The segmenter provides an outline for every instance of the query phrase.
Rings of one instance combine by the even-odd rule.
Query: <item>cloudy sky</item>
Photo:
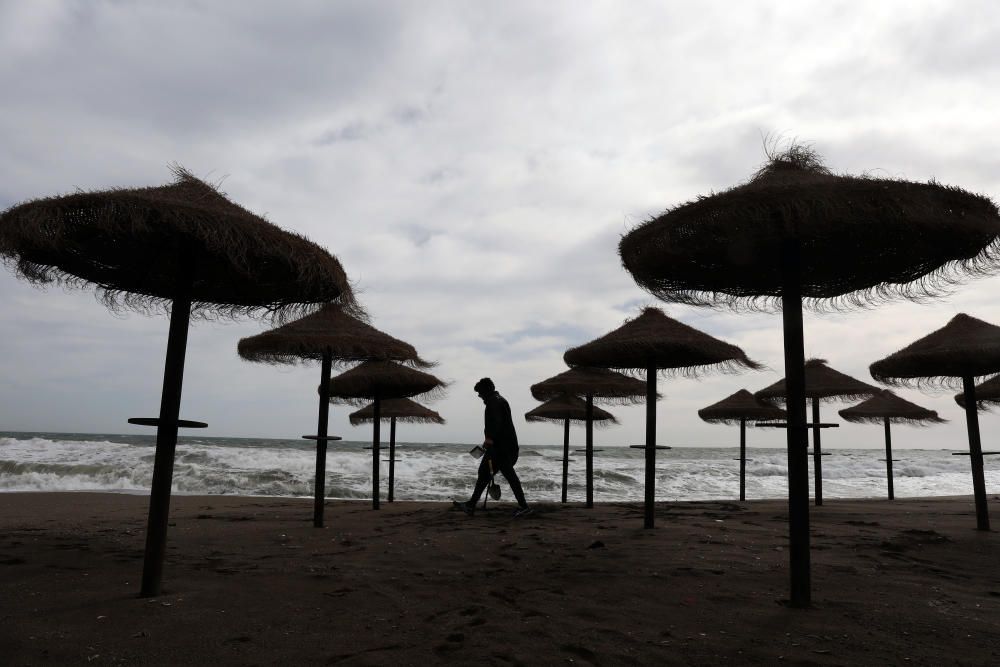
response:
[[[434,2],[75,2],[0,0],[0,210],[25,199],[84,189],[165,183],[173,161],[221,187],[235,201],[325,246],[342,261],[376,326],[415,345],[453,385],[447,397],[433,405],[449,422],[445,427],[405,427],[402,440],[472,442],[481,438],[481,405],[471,388],[478,377],[491,375],[517,414],[533,408],[528,386],[563,370],[562,352],[615,328],[652,301],[619,265],[616,242],[629,228],[672,205],[741,182],[762,163],[764,135],[811,142],[835,172],[875,172],[920,181],[931,179],[1000,197],[1000,7],[990,2]],[[127,417],[157,414],[168,319],[108,312],[89,292],[29,287],[4,268],[0,273],[0,430],[147,433],[126,423]],[[182,417],[209,422],[208,436],[295,437],[315,430],[316,366],[274,368],[240,361],[236,341],[267,328],[263,322],[197,322],[190,333]],[[741,388],[760,389],[783,376],[780,315],[738,314],[664,304],[669,315],[742,347],[770,371],[663,381],[658,440],[667,445],[736,444],[736,429],[702,424],[695,411]],[[834,368],[868,381],[867,365],[943,324],[960,311],[1000,324],[1000,278],[973,281],[933,304],[892,304],[856,313],[806,316],[806,355],[826,358]],[[952,421],[931,429],[898,428],[894,446],[962,446],[965,422],[950,394],[901,393]],[[598,434],[599,442],[623,444],[643,442],[643,407],[612,409],[623,425]],[[881,446],[881,428],[846,425],[823,435],[826,446]],[[559,443],[556,426],[521,424],[522,442]],[[333,408],[331,432],[362,440],[368,431],[348,426],[345,408]],[[780,445],[783,433],[751,434],[751,444]],[[983,423],[987,450],[1000,418],[986,416]]]

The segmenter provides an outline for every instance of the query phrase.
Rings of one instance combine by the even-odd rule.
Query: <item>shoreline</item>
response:
[[[669,664],[987,664],[1000,662],[1000,535],[976,530],[972,496],[865,500],[840,498],[811,509],[813,608],[805,610],[785,607],[788,583],[786,501],[778,500],[739,502],[695,501],[657,503],[656,529],[642,530],[642,502],[598,504],[590,511],[581,504],[539,503],[533,516],[511,519],[512,503],[501,502],[470,518],[440,502],[395,501],[374,512],[367,501],[328,501],[326,529],[311,526],[311,499],[222,496],[174,496],[162,596],[138,599],[147,507],[142,496],[99,492],[38,492],[0,494],[0,651],[13,664],[348,664]]]

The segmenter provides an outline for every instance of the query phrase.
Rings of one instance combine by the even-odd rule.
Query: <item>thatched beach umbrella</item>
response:
[[[960,381],[963,388],[978,530],[989,530],[989,522],[977,408],[976,379],[1000,373],[1000,327],[988,323],[964,314],[958,314],[946,325],[870,366],[872,377],[880,382],[896,386],[955,386]]]
[[[55,282],[75,286],[95,285],[106,304],[113,309],[130,308],[145,312],[158,308],[169,309],[170,322],[159,418],[138,421],[157,425],[157,442],[148,521],[141,596],[153,596],[160,592],[188,326],[191,313],[220,317],[264,313],[281,320],[311,311],[318,304],[335,301],[353,307],[353,295],[341,264],[323,248],[297,235],[285,231],[233,203],[213,187],[178,168],[174,184],[160,187],[84,192],[19,204],[0,216],[0,253],[24,278],[37,283]]]
[[[442,392],[446,384],[430,374],[389,361],[367,361],[331,379],[328,383],[331,400],[354,405],[363,405],[372,401],[373,445],[373,509],[379,509],[379,473],[381,405],[383,400],[413,397],[429,393],[433,395]]]
[[[822,488],[821,429],[828,425],[820,423],[820,400],[838,400],[849,401],[862,400],[877,394],[882,390],[878,387],[864,383],[829,367],[825,359],[810,359],[805,362],[804,374],[805,382],[805,397],[812,400],[812,415],[814,470],[814,499],[816,505],[823,505]],[[784,378],[754,394],[759,399],[785,401],[787,397],[787,386]]]
[[[811,596],[810,573],[808,478],[802,303],[810,306],[867,304],[895,296],[916,297],[958,278],[961,273],[983,273],[993,268],[1000,238],[1000,215],[990,199],[932,182],[925,184],[885,178],[833,175],[808,148],[794,147],[774,157],[743,185],[681,205],[641,225],[622,238],[618,249],[624,265],[640,285],[663,300],[697,305],[765,308],[780,305],[783,320],[786,379],[788,383],[788,450],[791,605],[808,606]]]
[[[746,501],[745,487],[746,465],[746,424],[761,421],[786,419],[786,411],[757,398],[747,390],[742,389],[720,401],[698,411],[699,418],[709,423],[740,424],[740,501]]]
[[[883,390],[874,396],[856,405],[839,411],[840,416],[847,421],[854,423],[880,423],[884,425],[885,446],[887,469],[888,499],[894,499],[890,423],[921,426],[946,422],[936,412],[923,408],[898,396],[889,390]]]
[[[380,417],[382,421],[390,420],[389,471],[387,502],[394,502],[394,475],[396,422],[401,421],[407,423],[444,424],[445,420],[438,413],[407,398],[381,400],[380,411]],[[372,423],[375,419],[375,404],[371,403],[365,407],[350,414],[349,419],[350,423],[355,426],[365,423]]]
[[[329,407],[328,382],[334,361],[341,364],[371,360],[385,360],[409,363],[414,366],[425,367],[430,366],[420,358],[412,346],[377,329],[345,312],[338,304],[328,304],[318,311],[272,330],[240,340],[238,344],[238,354],[245,360],[275,364],[293,364],[305,361],[320,361],[321,375],[317,435],[303,437],[317,441],[314,493],[314,527],[324,527],[324,512],[327,441],[335,439],[327,436]]]
[[[567,394],[585,397],[585,401],[592,411],[595,402],[608,404],[629,405],[637,403],[645,397],[646,387],[645,383],[639,380],[605,368],[594,368],[578,367],[570,369],[531,386],[531,394],[536,400],[545,401]],[[585,507],[593,508],[593,419],[584,418],[586,431],[585,436],[585,466],[586,484]],[[568,438],[569,420],[564,422],[563,502],[565,502],[566,480],[568,473]]]
[[[563,449],[561,502],[567,503],[568,464],[569,458],[569,427],[571,421],[581,421],[587,424],[588,432],[592,434],[593,424],[603,425],[618,424],[617,420],[611,414],[593,405],[592,396],[590,403],[570,394],[559,394],[525,414],[526,422],[547,422],[562,423],[564,428]],[[588,497],[592,498],[592,478],[588,476],[587,483]],[[592,446],[586,451],[592,462]],[[634,381],[634,379],[622,376],[625,380]],[[587,473],[593,472],[591,467]]]
[[[1000,374],[975,386],[975,399],[980,411],[1000,404]],[[957,404],[964,409],[966,406],[964,393],[958,393],[954,397]]]
[[[665,315],[659,308],[646,307],[638,317],[627,321],[619,328],[586,344],[568,350],[563,358],[571,366],[600,367],[641,372],[646,374],[646,417],[644,528],[652,528],[654,524],[656,427],[656,376],[658,371],[682,375],[695,375],[704,370],[716,369],[733,371],[746,368],[755,369],[761,367],[748,358],[742,350]]]

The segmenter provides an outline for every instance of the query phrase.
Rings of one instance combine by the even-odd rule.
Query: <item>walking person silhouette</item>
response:
[[[454,501],[454,505],[470,516],[474,514],[476,504],[495,473],[500,472],[507,481],[520,507],[514,513],[515,518],[532,512],[525,499],[521,484],[514,467],[518,459],[519,447],[509,404],[497,391],[492,380],[487,377],[479,380],[473,388],[484,403],[484,441],[482,446],[485,452],[479,467],[477,480],[470,499],[466,502]]]

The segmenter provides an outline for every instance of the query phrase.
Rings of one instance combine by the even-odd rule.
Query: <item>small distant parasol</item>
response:
[[[786,419],[786,411],[758,398],[745,389],[742,389],[720,401],[698,411],[699,418],[709,423],[740,424],[740,501],[746,501],[746,424],[761,421]]]
[[[531,386],[531,392],[534,398],[541,401],[557,398],[567,394],[584,397],[585,403],[592,411],[595,402],[606,404],[631,405],[639,402],[645,397],[646,385],[640,380],[603,368],[575,367]],[[593,508],[593,419],[588,420],[585,415],[585,472],[586,480],[585,507]],[[569,430],[569,419],[564,424],[564,436],[562,502],[566,502],[569,454],[568,446]]]
[[[240,340],[238,344],[238,353],[244,360],[275,364],[292,364],[314,360],[321,361],[321,375],[317,435],[304,437],[317,440],[313,522],[315,527],[324,527],[324,517],[327,443],[340,438],[327,435],[330,397],[327,393],[332,366],[369,360],[384,360],[402,362],[424,368],[430,365],[419,357],[413,346],[387,334],[345,311],[339,304],[326,304],[319,311],[274,329]]]
[[[569,447],[569,427],[571,421],[582,421],[588,426],[588,433],[591,433],[594,425],[602,426],[619,423],[611,414],[576,396],[569,394],[558,394],[525,414],[526,422],[543,422],[562,423],[564,428],[561,503],[567,503]],[[588,477],[587,488],[592,499],[592,478]],[[587,453],[592,453],[592,446]]]
[[[954,387],[960,381],[963,388],[978,530],[989,530],[989,521],[981,443],[977,410],[976,380],[1000,373],[1000,327],[988,323],[965,314],[958,314],[944,326],[870,366],[871,375],[876,381],[895,386],[931,386]]]
[[[366,361],[328,381],[329,394],[332,401],[362,406],[372,401],[373,439],[372,443],[373,465],[373,509],[378,510],[380,506],[379,475],[381,404],[383,400],[405,398],[423,395],[434,397],[443,392],[446,384],[431,374],[388,361]]]
[[[814,472],[814,497],[816,505],[823,505],[822,480],[822,468],[821,429],[827,426],[836,426],[822,424],[820,420],[820,400],[842,400],[849,401],[865,399],[880,392],[880,388],[860,381],[829,367],[826,360],[813,358],[805,361],[805,397],[812,400],[812,417]],[[756,398],[785,402],[787,393],[786,383],[783,379],[755,393]]]
[[[658,371],[693,376],[707,369],[730,371],[760,368],[740,348],[722,341],[667,316],[659,309],[647,306],[637,318],[626,321],[621,327],[590,342],[566,351],[564,359],[568,365],[607,368],[617,370],[644,371],[646,375],[646,420],[644,528],[654,527],[656,427],[656,376]]]
[[[947,422],[938,416],[937,412],[923,408],[898,396],[889,390],[883,390],[874,396],[856,405],[839,411],[840,416],[847,421],[854,423],[880,423],[884,425],[885,444],[887,471],[888,499],[894,499],[890,423],[920,426]]]
[[[394,472],[396,437],[396,425],[397,421],[408,423],[433,424],[444,424],[445,420],[438,413],[407,398],[388,399],[381,402],[380,411],[380,417],[383,421],[390,420],[390,426],[389,475],[387,501],[394,502]],[[349,419],[350,423],[355,426],[365,423],[372,423],[375,418],[375,404],[371,403],[365,407],[350,414]]]

